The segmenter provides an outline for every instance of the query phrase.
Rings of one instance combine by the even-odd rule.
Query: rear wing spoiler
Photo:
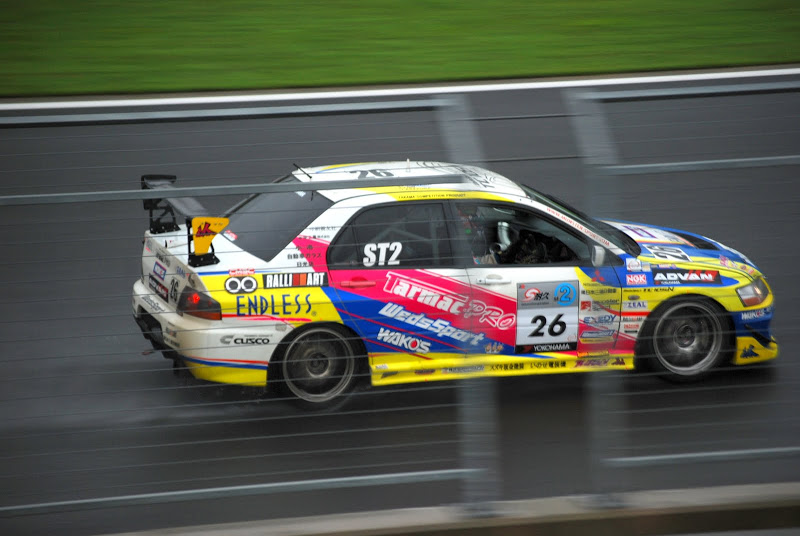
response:
[[[202,204],[194,198],[186,197],[182,198],[173,197],[166,199],[143,199],[143,208],[149,212],[149,229],[152,234],[179,231],[179,226],[176,218],[175,211],[188,217],[208,215],[208,212]],[[172,190],[177,179],[176,175],[141,175],[141,190]]]
[[[151,234],[158,234],[180,230],[175,211],[186,216],[188,264],[193,267],[217,264],[220,260],[214,255],[212,239],[228,225],[228,218],[209,217],[205,207],[193,197],[171,197],[169,198],[147,199],[143,200],[143,208],[149,212],[149,229]],[[141,189],[158,190],[172,190],[177,179],[176,175],[142,175],[141,180]],[[191,250],[194,243],[194,251]]]

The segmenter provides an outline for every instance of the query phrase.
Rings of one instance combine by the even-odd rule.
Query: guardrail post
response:
[[[498,499],[499,479],[496,464],[496,418],[496,378],[477,378],[460,381],[458,388],[459,403],[458,407],[461,435],[460,439],[462,468],[475,471],[467,473],[463,482],[463,491],[462,500],[469,516],[487,516],[495,514],[491,503]]]
[[[493,377],[462,380],[458,385],[461,458],[463,468],[475,472],[468,472],[463,482],[462,500],[469,516],[488,516],[494,513],[491,502],[498,500],[500,478],[496,465],[496,381]],[[484,160],[483,153],[477,132],[472,120],[468,99],[463,95],[450,95],[439,98],[446,104],[437,109],[439,124],[449,159],[453,162],[467,163],[480,166]],[[469,352],[469,348],[462,348],[465,353]]]
[[[570,91],[565,96],[566,104],[571,116],[577,144],[583,167],[583,180],[585,200],[593,215],[613,218],[619,214],[618,199],[620,190],[618,177],[602,174],[597,171],[603,167],[616,164],[618,159],[614,143],[599,103],[591,99],[584,92]],[[617,372],[589,373],[587,394],[585,403],[588,410],[589,444],[592,490],[594,494],[589,501],[591,506],[602,508],[611,508],[623,506],[617,494],[623,487],[620,471],[614,471],[605,461],[611,457],[613,445],[622,443],[615,436],[615,430],[623,430],[621,406],[624,398],[620,395],[622,386],[621,375]]]

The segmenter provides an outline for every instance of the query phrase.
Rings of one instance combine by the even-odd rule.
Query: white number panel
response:
[[[522,283],[517,285],[517,309],[516,353],[564,352],[577,349],[579,319],[580,289],[578,281],[556,281],[552,282]]]

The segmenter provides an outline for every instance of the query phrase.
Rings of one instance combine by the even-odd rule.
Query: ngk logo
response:
[[[429,352],[430,348],[430,342],[398,332],[382,328],[380,328],[377,337],[378,341],[387,343],[412,352],[424,354]]]

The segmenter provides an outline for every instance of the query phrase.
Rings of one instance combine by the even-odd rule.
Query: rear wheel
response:
[[[729,323],[726,317],[726,313],[713,303],[705,299],[688,297],[670,300],[654,312],[650,320],[650,328],[645,334],[645,357],[649,358],[650,366],[669,380],[686,382],[696,380],[705,376],[724,359],[729,350]]]
[[[357,361],[361,345],[355,336],[336,326],[324,326],[310,327],[292,339],[286,347],[279,365],[282,387],[285,392],[294,398],[295,403],[306,408],[328,408],[341,400],[341,396],[350,391],[356,382]]]

